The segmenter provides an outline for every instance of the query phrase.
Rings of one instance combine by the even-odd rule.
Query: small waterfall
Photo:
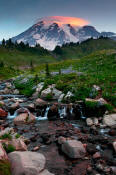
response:
[[[67,113],[66,112],[66,106],[65,106],[60,109],[59,107],[58,111],[60,116],[60,118],[64,118],[65,117]]]
[[[29,116],[30,114],[30,113],[28,109],[24,108],[20,108],[19,110],[18,108],[12,116],[9,112],[7,118],[8,119],[12,119],[16,118],[19,114],[27,112]]]
[[[49,105],[46,109],[44,116],[45,117],[40,116],[36,117],[36,120],[47,120],[48,118],[47,119],[49,108],[50,110],[50,106]]]
[[[79,105],[79,109],[81,116],[80,115],[81,119],[86,119],[86,118],[83,113],[82,107],[83,106]]]
[[[73,114],[73,108],[71,106],[70,113],[71,114]]]
[[[12,116],[9,112],[7,118],[8,119],[12,119],[16,118],[17,115],[17,111],[15,111],[15,112]]]

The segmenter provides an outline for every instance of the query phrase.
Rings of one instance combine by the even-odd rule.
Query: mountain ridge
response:
[[[100,32],[96,30],[94,26],[88,25],[80,26],[72,25],[69,23],[60,25],[58,20],[58,22],[53,20],[47,23],[47,19],[45,22],[41,17],[41,20],[39,21],[31,27],[24,32],[12,38],[12,41],[17,41],[19,44],[22,40],[25,43],[29,43],[32,47],[36,45],[36,44],[40,44],[43,48],[50,50],[54,50],[57,45],[62,46],[63,44],[72,42],[74,43],[81,42],[89,38],[93,37],[94,39],[99,37],[102,36],[110,37],[110,38],[114,39],[116,38],[116,34],[112,32]],[[50,17],[46,18],[49,19],[49,18]]]

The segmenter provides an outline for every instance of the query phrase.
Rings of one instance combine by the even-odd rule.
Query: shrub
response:
[[[7,139],[7,137],[10,141],[12,138],[12,136],[8,133],[7,135],[7,133],[3,135],[0,137],[0,139]]]
[[[15,151],[15,147],[14,146],[10,144],[6,145],[7,144],[3,143],[3,146],[5,150],[7,153],[14,152]]]
[[[47,93],[46,100],[52,100],[53,96],[52,92],[51,94],[50,92],[48,95]]]
[[[20,138],[21,135],[17,133],[15,137],[16,139]]]

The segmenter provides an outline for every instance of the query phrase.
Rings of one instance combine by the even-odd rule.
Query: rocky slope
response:
[[[74,104],[65,104],[53,102],[44,101],[44,98],[51,88],[43,90],[41,94],[42,94],[41,99],[34,95],[33,98],[31,96],[30,98],[20,95],[18,90],[15,87],[12,79],[8,81],[2,81],[0,84],[0,106],[1,104],[0,113],[0,159],[0,163],[4,161],[5,166],[10,161],[11,170],[13,175],[19,175],[20,173],[24,173],[28,175],[31,171],[33,175],[60,175],[58,174],[67,175],[84,175],[89,174],[94,175],[101,174],[105,175],[116,174],[116,113],[111,114],[107,111],[102,107],[107,103],[104,99],[86,99],[86,101],[93,102],[99,104],[97,110],[93,109],[94,115],[91,116],[89,112],[92,108],[85,108],[85,107],[82,101]],[[52,84],[52,90],[54,90],[54,99],[59,98],[60,93]],[[39,92],[43,84],[41,82],[36,88],[36,92],[40,93]],[[97,113],[102,109],[102,114],[95,118],[97,111]],[[94,86],[99,92],[100,87]],[[82,112],[86,111],[88,112],[88,116]],[[68,97],[70,97],[70,93]],[[4,172],[0,172],[1,174]]]

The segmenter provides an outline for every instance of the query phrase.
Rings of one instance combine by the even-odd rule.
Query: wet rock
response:
[[[55,104],[51,106],[48,112],[48,116],[47,116],[49,120],[55,120],[59,118],[58,108],[57,104]]]
[[[92,126],[94,124],[92,119],[91,118],[87,118],[86,120],[87,126]]]
[[[116,141],[114,142],[113,143],[113,147],[116,153]]]
[[[35,105],[38,106],[43,106],[47,105],[47,102],[39,98],[37,100],[36,98]]]
[[[1,143],[0,144],[0,160],[8,160],[8,157],[5,150],[4,149]]]
[[[32,103],[31,103],[27,105],[27,108],[31,111],[35,111],[35,105]]]
[[[10,110],[14,110],[13,111],[19,108],[20,107],[19,102],[15,102],[17,103],[13,103],[10,107]]]
[[[8,112],[7,112],[1,108],[0,109],[0,118],[6,118],[8,116]]]
[[[100,152],[96,152],[93,156],[93,159],[97,159],[102,157],[101,156]]]
[[[58,138],[58,143],[61,144],[62,144],[66,142],[66,138],[61,136]]]
[[[97,150],[96,151],[96,146],[93,144],[87,144],[87,152],[93,155]]]
[[[86,152],[86,151],[83,145],[80,141],[72,140],[68,140],[62,144],[62,150],[65,154],[71,158],[83,158],[85,156]]]
[[[35,117],[34,115],[30,113],[31,114],[25,113],[23,113],[19,115],[14,119],[14,124],[17,125],[26,124],[34,122],[36,118]]]
[[[108,114],[110,115],[105,115],[103,119],[103,124],[105,124],[107,126],[112,127],[116,127],[116,114]]]
[[[15,151],[17,152],[13,152],[9,154],[8,155],[9,159],[11,163],[11,165],[12,175],[19,175],[23,174],[28,175],[39,175],[44,170],[46,161],[44,156],[42,154],[35,152],[31,152],[27,151],[23,152],[17,151],[19,152]]]

